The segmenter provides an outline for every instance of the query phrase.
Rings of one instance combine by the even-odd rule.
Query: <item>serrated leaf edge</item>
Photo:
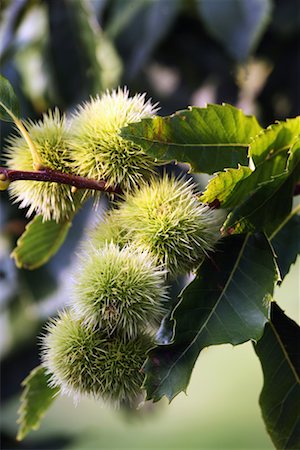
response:
[[[26,224],[24,231],[20,237],[18,239],[16,243],[16,247],[13,250],[10,255],[11,258],[15,260],[15,263],[18,268],[23,269],[33,270],[38,268],[47,262],[56,252],[56,248],[54,245],[52,251],[53,252],[51,252],[38,262],[38,263],[30,265],[22,264],[22,260],[21,262],[18,255],[18,248],[22,245],[23,241],[26,237],[25,235],[26,233],[37,216],[35,216],[31,221]],[[58,235],[60,239],[62,234],[68,231],[63,226]],[[71,221],[65,221],[62,225],[66,226],[71,227]]]
[[[22,423],[28,411],[28,404],[27,397],[30,387],[27,383],[43,366],[39,365],[33,369],[21,383],[21,386],[24,388],[20,398],[20,405],[17,412],[18,414],[17,424],[20,424],[17,434],[16,439],[18,441],[22,441],[30,430],[35,430],[39,429],[41,422],[47,411],[47,409],[42,413],[40,414],[39,418],[36,423],[36,424],[30,427],[26,433],[22,428]],[[60,390],[58,389],[54,389],[54,393],[52,397],[53,401],[59,394]]]

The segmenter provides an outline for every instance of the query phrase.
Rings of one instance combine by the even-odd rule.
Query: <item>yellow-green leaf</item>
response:
[[[39,428],[41,419],[54,400],[60,388],[51,388],[48,383],[49,379],[49,375],[46,374],[46,370],[41,365],[32,370],[22,383],[24,389],[21,398],[21,404],[18,412],[19,416],[18,422],[19,424],[19,428],[17,436],[17,440],[23,440],[26,435],[32,430],[35,430]]]
[[[285,149],[288,150],[300,136],[300,116],[280,122],[278,122],[270,126],[265,130],[261,131],[251,143],[249,149],[249,154],[252,158],[256,166],[257,165],[275,153]]]
[[[69,221],[58,223],[52,220],[44,222],[42,216],[38,215],[27,225],[25,231],[17,242],[17,247],[12,251],[12,256],[15,260],[16,264],[19,268],[31,269],[36,269],[44,264],[56,253],[63,243],[71,226],[71,222]]]
[[[19,108],[19,104],[15,93],[12,86],[7,79],[0,75],[0,119],[4,121],[14,122],[14,118],[18,118],[20,113]]]
[[[189,163],[193,171],[211,174],[229,168],[235,168],[240,165],[248,166],[248,148],[251,140],[262,130],[255,117],[246,115],[240,110],[228,104],[222,105],[209,105],[205,108],[192,107],[187,110],[180,111],[171,116],[163,117],[158,116],[151,119],[145,119],[137,123],[130,124],[122,130],[121,135],[125,138],[141,146],[146,153],[159,160],[185,162]]]

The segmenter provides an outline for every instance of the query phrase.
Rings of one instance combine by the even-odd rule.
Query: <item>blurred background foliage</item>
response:
[[[20,100],[23,118],[39,119],[44,111],[55,106],[68,113],[80,102],[107,89],[126,84],[132,93],[145,92],[161,105],[161,114],[168,114],[191,105],[203,106],[207,103],[227,102],[240,107],[247,113],[256,115],[263,126],[299,114],[300,7],[297,0],[2,0],[0,20],[0,46],[1,72],[13,85]],[[272,445],[264,430],[257,401],[262,382],[260,367],[249,343],[234,349],[228,346],[208,349],[201,357],[194,372],[188,398],[181,395],[168,408],[164,402],[154,407],[149,406],[134,414],[116,413],[94,402],[85,401],[75,410],[70,399],[60,399],[54,404],[40,430],[21,443],[15,441],[15,420],[21,381],[39,362],[38,336],[42,331],[45,320],[67,303],[75,252],[86,230],[101,214],[101,206],[105,208],[105,198],[96,213],[89,203],[77,214],[67,240],[59,252],[46,266],[33,272],[16,269],[9,255],[27,222],[25,213],[10,203],[6,193],[0,195],[0,317],[2,421],[1,434],[3,449],[48,449],[125,448],[270,449]],[[296,318],[299,298],[299,262],[275,295],[290,317]],[[12,130],[10,124],[1,123],[1,149],[5,147],[5,139]],[[3,165],[3,154],[1,150],[0,160]]]

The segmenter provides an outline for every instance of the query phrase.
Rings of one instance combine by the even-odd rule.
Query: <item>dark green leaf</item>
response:
[[[255,47],[257,44],[269,21],[271,13],[271,0],[207,0],[197,0],[198,10],[204,23],[211,35],[217,39],[225,48],[232,57],[239,60],[244,60]]]
[[[41,366],[39,366],[32,370],[26,379],[21,383],[24,389],[21,398],[21,405],[18,411],[19,415],[18,423],[20,424],[17,436],[17,440],[23,440],[26,435],[32,430],[35,430],[39,428],[41,419],[54,400],[59,390],[58,388],[52,388],[48,386],[49,377],[46,373],[45,369]]]
[[[16,44],[17,39],[16,38],[19,28],[23,21],[26,14],[32,5],[31,3],[26,0],[20,0],[17,2],[10,2],[10,4],[7,4],[5,14],[5,20],[2,20],[1,27],[2,25],[0,56],[2,66],[3,68],[7,58],[12,57],[12,53],[16,50],[17,45]]]
[[[229,167],[235,167],[248,164],[247,153],[250,140],[262,130],[254,116],[247,116],[240,110],[230,105],[223,105],[209,105],[205,108],[192,107],[187,110],[180,111],[171,116],[143,120],[138,123],[131,124],[122,130],[122,136],[141,146],[145,152],[160,160],[175,160],[189,163],[195,172],[202,172],[211,174]]]
[[[277,271],[272,250],[264,235],[245,236],[234,236],[224,239],[219,251],[207,258],[200,268],[197,277],[182,293],[182,300],[174,310],[172,317],[175,322],[175,331],[173,343],[166,345],[162,345],[150,351],[149,356],[144,368],[146,375],[145,386],[147,390],[148,399],[158,400],[165,395],[171,400],[180,392],[186,390],[194,364],[201,350],[206,346],[228,343],[235,345],[240,344],[250,339],[258,340],[262,335],[264,326],[268,319],[269,300],[274,288],[274,283],[277,279]]]
[[[136,19],[136,15],[142,10],[149,6],[149,1],[132,0],[128,0],[125,2],[122,0],[115,0],[111,6],[111,10],[109,14],[108,22],[106,26],[106,31],[109,36],[114,39],[119,36],[122,32],[126,32],[128,27],[132,26],[132,21]],[[135,25],[138,26],[138,24]]]
[[[108,88],[115,87],[118,83],[121,70],[121,64],[113,45],[106,36],[99,26],[93,10],[94,2],[85,2],[81,0],[71,1],[61,0],[46,2],[49,9],[49,30],[50,34],[49,45],[49,50],[51,54],[52,69],[60,96],[66,104],[74,103],[74,100],[80,101],[90,95],[94,95]]]
[[[295,322],[286,316],[276,303],[272,303],[271,308],[271,320],[266,326],[263,336],[255,346],[255,350],[260,360],[264,376],[264,385],[260,397],[260,405],[262,410],[262,414],[269,434],[274,444],[277,449],[300,449],[300,353],[299,349],[300,335],[300,328]]]
[[[300,215],[294,215],[278,231],[273,238],[271,242],[277,257],[277,262],[280,272],[282,280],[286,276],[290,269],[290,266],[295,263],[298,255],[300,255]]]
[[[300,115],[298,117],[274,124],[270,126],[265,130],[264,130],[250,143],[249,152],[256,166],[257,165],[276,152],[278,152],[290,148],[299,137],[300,133]]]
[[[224,225],[224,229],[231,233],[241,233],[252,230],[263,230],[270,236],[288,215],[292,207],[293,196],[295,185],[299,179],[300,175],[300,139],[291,148],[286,170],[280,175],[274,177],[272,181],[267,183],[262,183],[257,189],[250,193],[246,200],[229,215]],[[245,182],[251,178],[249,176]]]
[[[14,116],[17,118],[20,114],[18,101],[15,93],[11,85],[7,79],[0,75],[0,119],[4,121],[13,122],[14,120]]]
[[[71,226],[71,222],[67,221],[59,223],[52,220],[43,222],[43,218],[39,215],[34,218],[26,227],[25,231],[19,239],[17,243],[17,247],[13,250],[12,255],[16,261],[16,265],[20,268],[31,269],[36,269],[44,264],[56,253],[63,243]]]
[[[72,7],[72,14],[74,19],[74,23],[79,31],[81,32],[77,33],[77,37],[80,41],[80,45],[84,51],[89,63],[88,74],[91,80],[91,93],[96,94],[108,88],[114,87],[118,84],[121,71],[121,63],[112,43],[104,34],[95,18],[91,3],[80,0],[71,3]]]

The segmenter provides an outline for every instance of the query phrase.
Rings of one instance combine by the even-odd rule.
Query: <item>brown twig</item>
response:
[[[8,180],[11,182],[18,180],[29,180],[45,182],[52,182],[74,186],[78,189],[87,189],[107,192],[119,194],[122,192],[119,186],[112,186],[108,185],[106,181],[102,180],[98,181],[94,179],[90,179],[85,177],[64,173],[46,168],[36,171],[24,171],[8,169],[4,167],[0,167],[0,173],[2,181]]]

